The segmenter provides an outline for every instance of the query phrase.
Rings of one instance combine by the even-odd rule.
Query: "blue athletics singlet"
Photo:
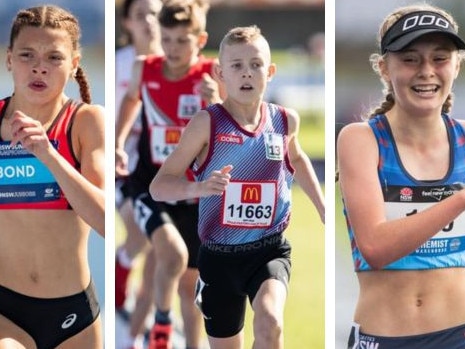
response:
[[[202,181],[209,177],[212,171],[218,170],[231,163],[234,167],[231,173],[231,180],[223,195],[200,198],[199,217],[199,235],[202,243],[233,245],[253,242],[283,232],[289,222],[291,198],[291,187],[294,171],[290,164],[287,149],[288,135],[287,118],[283,108],[273,104],[263,103],[261,110],[261,120],[256,132],[249,132],[243,129],[219,103],[208,107],[211,119],[211,134],[207,159],[199,168],[194,164],[196,179]]]
[[[402,165],[387,118],[383,115],[379,115],[368,121],[378,142],[379,152],[378,174],[384,197],[387,219],[392,220],[414,214],[452,195],[465,186],[465,131],[460,124],[446,115],[442,115],[447,128],[450,147],[450,163],[448,172],[444,178],[434,182],[416,180],[410,176]],[[465,267],[465,214],[462,214],[410,254],[388,265],[383,269],[398,270],[417,270],[454,267]],[[361,254],[357,246],[352,228],[349,222],[349,234],[351,242],[353,258],[356,271],[372,270]]]

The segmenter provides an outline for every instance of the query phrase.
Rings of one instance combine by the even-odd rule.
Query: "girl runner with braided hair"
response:
[[[465,43],[458,35],[457,25],[451,15],[434,6],[423,4],[399,8],[387,16],[381,25],[379,35],[380,52],[371,56],[371,61],[385,88],[385,101],[370,116],[368,121],[350,124],[340,131],[337,146],[340,184],[345,210],[355,269],[358,279],[360,291],[348,348],[408,349],[465,348],[465,189],[465,121],[451,118],[452,86],[460,71]]]
[[[19,11],[13,21],[7,53],[6,64],[14,83],[12,95],[0,101],[0,235],[0,347],[51,349],[56,348],[103,348],[103,342],[99,307],[87,259],[87,245],[91,228],[104,237],[104,223],[104,113],[101,107],[91,104],[89,85],[80,64],[80,28],[76,17],[64,9],[54,6],[38,6]],[[71,78],[79,84],[81,100],[72,100],[63,90]]]

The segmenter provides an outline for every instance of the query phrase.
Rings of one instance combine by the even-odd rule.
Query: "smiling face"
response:
[[[392,88],[396,102],[395,107],[411,112],[431,112],[438,113],[451,91],[453,83],[459,72],[460,62],[457,49],[451,40],[445,35],[431,34],[422,37],[400,52],[390,52],[384,60],[380,62],[380,70],[383,78]]]
[[[224,81],[227,91],[228,97],[243,101],[255,101],[263,97],[267,83],[275,73],[275,65],[271,63],[271,57],[269,45],[264,38],[260,37],[249,42],[226,44],[222,46],[219,58],[220,62],[219,77]]]
[[[62,29],[41,28],[26,26],[21,29],[13,44],[13,45],[7,52],[7,67],[12,72],[15,88],[15,95],[19,96],[27,100],[31,103],[45,103],[61,95],[68,80],[78,66],[80,56],[72,54],[74,53],[71,40],[67,31]]]

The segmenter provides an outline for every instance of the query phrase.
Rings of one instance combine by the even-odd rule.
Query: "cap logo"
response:
[[[434,15],[428,14],[422,15],[416,15],[405,19],[402,30],[403,31],[409,30],[417,26],[436,26],[444,29],[448,29],[450,25],[449,22],[442,18]]]
[[[386,31],[381,40],[380,46],[382,55],[388,51],[398,51],[404,48],[414,40],[419,38],[421,36],[430,33],[440,33],[448,35],[458,49],[465,49],[465,42],[459,37],[457,32],[452,23],[446,17],[441,14],[429,11],[419,11],[406,14],[393,23],[391,27]]]

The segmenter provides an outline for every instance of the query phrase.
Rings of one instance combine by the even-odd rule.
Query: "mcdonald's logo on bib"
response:
[[[262,197],[261,189],[261,185],[259,184],[244,184],[243,186],[242,184],[241,197],[241,203],[256,204],[261,202],[261,195]]]
[[[178,128],[166,128],[165,133],[165,143],[168,144],[178,144],[181,137],[181,130]]]

